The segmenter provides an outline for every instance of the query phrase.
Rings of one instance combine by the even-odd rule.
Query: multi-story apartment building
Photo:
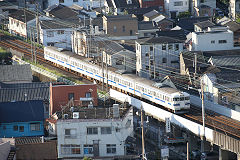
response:
[[[192,40],[189,46],[189,50],[192,51],[209,51],[224,50],[239,49],[236,47],[234,47],[233,36],[233,32],[231,31],[226,27],[212,26],[213,27],[208,27],[208,29],[207,31],[199,32],[192,32]]]
[[[197,16],[213,16],[214,14],[214,12],[216,8],[216,0],[192,0],[192,14],[196,15]]]
[[[104,108],[80,109],[74,108],[74,112],[69,113],[64,115],[63,119],[58,119],[57,122],[58,151],[58,158],[74,158],[93,157],[97,157],[103,159],[126,158],[125,142],[126,142],[128,136],[132,136],[133,132],[133,112],[132,108],[119,108],[119,105],[115,104],[110,108]]]
[[[179,65],[179,54],[183,49],[183,47],[184,41],[176,39],[177,38],[159,36],[161,37],[148,38],[140,39],[136,41],[136,70],[138,75],[142,77],[148,78],[152,78],[156,79],[161,78],[166,76],[166,74],[171,74],[171,71],[178,71]]]

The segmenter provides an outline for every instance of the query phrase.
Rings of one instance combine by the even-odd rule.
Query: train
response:
[[[116,68],[110,67],[104,69],[99,65],[96,64],[89,60],[89,58],[83,57],[74,53],[70,51],[64,50],[64,49],[51,46],[47,46],[49,47],[44,47],[44,58],[58,66],[66,68],[72,71],[77,72],[80,76],[84,76],[89,79],[99,84],[102,83],[107,83],[109,87],[133,96],[141,98],[155,104],[163,106],[169,110],[175,113],[179,113],[182,111],[188,111],[190,108],[190,97],[188,93],[166,86],[158,87],[154,81],[143,78],[133,74],[119,72]]]

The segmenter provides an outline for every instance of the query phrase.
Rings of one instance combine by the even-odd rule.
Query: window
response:
[[[30,126],[30,130],[33,131],[40,131],[40,123],[31,123]]]
[[[162,44],[162,50],[166,50],[166,45],[164,44]]]
[[[162,63],[167,63],[167,58],[162,58]]]
[[[212,39],[211,44],[214,44],[215,42],[215,40],[213,40]]]
[[[84,145],[84,154],[93,154],[93,145]]]
[[[13,126],[13,130],[15,131],[18,131],[18,126]]]
[[[86,98],[91,98],[91,92],[88,92],[85,94]]]
[[[96,127],[90,127],[88,128],[87,129],[87,134],[91,135],[98,134],[98,128]]]
[[[176,1],[178,2],[174,2],[174,6],[183,6],[183,1]]]
[[[113,28],[113,32],[117,32],[117,27],[115,25]]]
[[[112,134],[112,132],[111,127],[101,127],[101,134]]]
[[[150,46],[150,51],[153,51],[153,46]]]
[[[73,99],[74,101],[74,93],[68,93],[68,100],[69,100]]]
[[[176,51],[179,50],[179,44],[175,44],[175,49]]]
[[[133,35],[133,31],[131,29],[130,31],[130,35]]]
[[[59,0],[59,3],[64,3],[64,0]]]
[[[122,26],[122,31],[125,32],[125,26]]]
[[[200,3],[204,3],[204,0],[200,0]]]
[[[108,154],[115,154],[116,152],[116,144],[108,144],[106,145],[107,153]]]
[[[20,126],[19,129],[20,132],[24,132],[24,126]]]
[[[147,53],[144,55],[147,57],[149,57],[149,54]]]
[[[73,0],[73,2],[78,2],[78,0]]]
[[[81,153],[80,150],[80,145],[70,144],[66,144],[68,145],[61,145],[61,154],[65,155],[74,154],[80,154]]]
[[[168,44],[168,48],[170,51],[173,47],[173,45],[172,44]]]
[[[46,34],[47,32],[47,37],[54,37],[54,35],[53,31],[47,31]]]
[[[219,44],[226,43],[227,43],[227,40],[219,40]]]
[[[59,30],[58,29],[57,34],[64,34],[64,30]]]
[[[47,46],[54,46],[54,43],[53,42],[49,42],[48,44],[47,42]]]
[[[65,129],[65,138],[76,138],[77,137],[76,133],[76,129]]]

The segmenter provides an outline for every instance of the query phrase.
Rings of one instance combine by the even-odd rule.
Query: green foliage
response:
[[[92,160],[92,158],[86,157],[84,157],[83,160]]]
[[[12,64],[12,60],[11,57],[12,59],[12,54],[6,50],[0,47],[0,64],[4,64],[11,65]]]
[[[178,16],[176,17],[179,18],[186,18],[191,16],[191,13],[188,11],[184,11],[186,12],[180,12]]]
[[[240,14],[237,14],[236,17],[236,22],[239,23],[240,23]]]

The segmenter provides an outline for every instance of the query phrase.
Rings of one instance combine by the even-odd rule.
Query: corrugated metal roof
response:
[[[20,122],[39,121],[43,121],[44,119],[44,110],[43,101],[39,100],[35,100],[37,101],[30,101],[12,102],[4,102],[0,103],[0,122],[3,123]]]
[[[219,56],[217,57],[212,57],[212,61],[214,65],[221,66],[240,66],[240,56]]]

